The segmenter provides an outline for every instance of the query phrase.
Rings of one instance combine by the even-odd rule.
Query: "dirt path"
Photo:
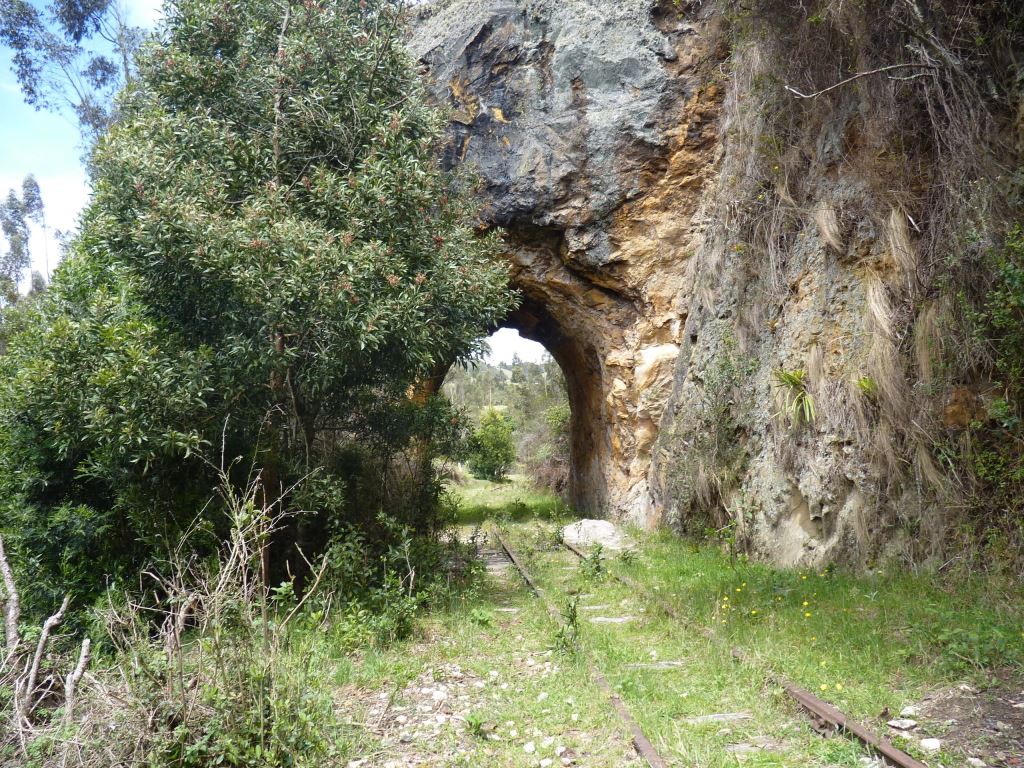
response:
[[[492,542],[485,543],[480,554],[487,570],[477,594],[459,610],[426,618],[422,636],[403,650],[411,678],[390,691],[386,684],[371,698],[365,714],[379,740],[376,752],[348,762],[349,768],[435,766],[639,766],[629,740],[581,666],[552,649],[555,626]]]

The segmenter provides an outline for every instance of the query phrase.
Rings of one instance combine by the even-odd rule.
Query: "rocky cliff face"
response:
[[[583,510],[632,515],[635,520],[654,520],[649,475],[652,452],[671,386],[685,321],[679,303],[693,282],[686,263],[699,238],[700,224],[693,218],[705,183],[714,173],[716,89],[706,87],[700,73],[709,53],[690,22],[650,13],[649,2],[553,2],[543,3],[438,3],[425,10],[412,45],[443,101],[453,108],[447,162],[467,164],[483,177],[486,222],[504,229],[515,282],[525,300],[507,324],[544,344],[561,365],[569,382],[573,417],[573,499]]]
[[[949,406],[943,393],[923,405],[914,387],[930,386],[938,300],[922,288],[922,240],[940,237],[920,202],[932,177],[916,168],[930,159],[886,120],[897,114],[902,85],[884,75],[807,100],[784,88],[785,69],[816,73],[804,87],[838,82],[851,72],[846,49],[861,50],[862,70],[873,64],[862,40],[828,39],[852,20],[823,2],[822,20],[779,12],[770,23],[726,2],[654,3],[647,0],[449,0],[421,7],[410,45],[439,101],[451,109],[446,163],[471,167],[481,178],[485,224],[503,229],[512,275],[524,301],[506,324],[545,344],[567,374],[573,418],[573,502],[589,513],[606,513],[647,526],[713,524],[765,557],[790,565],[841,559],[862,562],[893,539],[911,509],[922,520],[944,484],[931,452],[916,442],[906,414]],[[807,26],[806,62],[786,59],[795,43],[786,24]],[[934,54],[899,75],[934,78]]]

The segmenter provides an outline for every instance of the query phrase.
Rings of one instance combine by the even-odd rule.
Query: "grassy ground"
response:
[[[523,768],[541,765],[574,765],[604,767],[640,765],[627,735],[579,659],[555,652],[557,625],[512,569],[496,567],[483,572],[475,587],[457,596],[447,608],[420,616],[413,638],[384,652],[372,652],[340,666],[339,683],[353,720],[373,727],[363,729],[364,739],[348,751],[353,766],[492,766],[496,768]],[[460,524],[465,537],[487,519],[520,524],[563,516],[567,510],[554,496],[532,489],[522,477],[514,476],[501,485],[475,479],[455,489],[461,504]],[[481,547],[494,553],[495,543],[483,541]]]
[[[613,617],[632,616],[625,624],[586,624],[584,633],[601,666],[616,683],[655,743],[683,764],[735,765],[737,744],[767,746],[749,755],[746,765],[856,765],[865,752],[848,740],[824,740],[810,732],[805,720],[775,686],[764,681],[767,669],[786,676],[884,733],[886,720],[940,688],[966,683],[978,689],[1020,690],[1024,665],[1024,600],[1011,584],[980,579],[951,586],[928,576],[897,575],[872,577],[785,570],[733,560],[712,547],[696,548],[668,534],[644,538],[634,554],[605,561],[607,572],[621,571],[643,586],[639,595],[607,578],[594,578],[569,554],[555,549],[531,556],[531,566],[550,595],[582,594],[580,605],[603,605],[601,612]],[[933,765],[966,765],[966,757],[986,753],[986,733],[978,732],[973,745],[948,745],[946,753],[928,754],[920,750],[919,739],[929,727],[943,728],[920,717],[921,723],[905,740],[890,732],[892,740]],[[753,716],[723,728],[721,722],[695,727],[685,719],[713,713],[744,712]],[[714,629],[715,640],[666,616],[657,606],[667,602],[699,627]],[[526,550],[542,535],[535,523],[529,531],[511,530]],[[755,663],[746,666],[730,659],[730,648],[741,648]],[[677,664],[669,670],[627,666],[668,660]]]
[[[532,519],[558,519],[571,516],[571,512],[558,497],[547,491],[535,488],[524,475],[512,474],[501,484],[470,477],[464,484],[451,486],[450,490],[459,501],[459,522],[464,525],[479,524],[489,519],[505,522],[522,522]]]
[[[919,727],[902,740],[884,724],[908,705],[919,705],[933,692],[968,683],[981,702],[987,691],[1024,689],[1024,599],[1012,584],[980,579],[951,584],[932,577],[908,575],[869,576],[777,569],[733,559],[712,547],[696,547],[668,534],[643,537],[631,555],[606,558],[596,574],[558,545],[555,531],[568,510],[516,477],[501,486],[474,480],[459,488],[466,532],[488,518],[503,526],[547,596],[563,610],[576,600],[581,648],[594,658],[670,766],[862,766],[869,753],[848,738],[824,739],[812,731],[805,716],[766,676],[767,669],[786,676],[872,726],[932,766],[966,766],[968,756],[983,756],[989,765],[1015,765],[1015,746],[989,745],[983,724],[964,739],[947,739],[940,715],[923,708]],[[580,654],[566,653],[558,635],[568,627],[552,619],[512,572],[494,569],[447,610],[423,616],[412,641],[353,663],[344,676],[352,701],[366,701],[361,722],[376,723],[370,740],[356,743],[356,765],[612,766],[639,764],[604,695],[592,685]],[[943,751],[928,754],[919,747],[921,735],[942,737]],[[658,605],[668,602],[691,620],[687,627],[667,617]],[[606,576],[618,571],[643,585],[640,591],[629,590]],[[728,651],[741,647],[753,663],[736,663]]]

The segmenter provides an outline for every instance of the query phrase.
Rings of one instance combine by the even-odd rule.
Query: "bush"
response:
[[[0,721],[13,727],[0,730],[0,762],[4,765],[60,765],[96,768],[127,765],[226,766],[277,768],[346,764],[353,755],[351,725],[342,721],[336,699],[339,672],[347,667],[343,655],[376,643],[384,645],[409,634],[419,606],[469,595],[483,568],[471,555],[471,545],[414,536],[409,529],[387,518],[379,522],[393,537],[386,547],[355,529],[336,533],[332,546],[316,561],[303,591],[291,580],[268,587],[264,548],[285,521],[259,502],[264,497],[256,479],[244,484],[221,477],[220,506],[225,512],[226,541],[207,559],[188,554],[198,548],[185,540],[166,561],[152,564],[131,589],[112,587],[92,612],[93,654],[89,656],[90,642],[61,631],[42,639],[40,629],[23,632],[7,663],[0,665]],[[37,642],[42,653],[38,677],[28,674]]]
[[[0,528],[31,572],[30,607],[42,612],[69,588],[86,601],[171,550],[200,508],[205,552],[226,534],[217,504],[204,506],[222,468],[257,467],[268,505],[294,514],[274,541],[276,577],[303,565],[293,544],[324,545],[327,518],[347,513],[376,529],[376,514],[394,503],[396,517],[423,532],[436,526],[438,486],[432,471],[433,445],[458,435],[435,404],[408,404],[409,387],[439,363],[468,358],[477,348],[482,330],[504,317],[511,303],[505,268],[496,261],[493,241],[478,235],[472,209],[452,178],[441,172],[434,153],[443,122],[426,103],[416,74],[393,25],[401,21],[401,5],[386,0],[289,6],[263,0],[232,6],[210,0],[179,0],[167,10],[165,31],[142,50],[138,77],[121,97],[118,124],[99,142],[91,161],[94,192],[77,237],[48,291],[9,314],[9,354],[0,364]]]
[[[550,407],[543,414],[544,431],[541,437],[540,446],[527,461],[527,468],[535,487],[549,489],[556,494],[563,497],[568,492],[570,468],[570,421],[571,415],[568,403],[564,402]]]
[[[475,477],[496,481],[504,479],[514,464],[516,457],[516,449],[513,437],[515,426],[511,420],[499,411],[493,408],[485,411],[481,417],[479,428],[474,432],[469,441],[468,456],[468,467]]]
[[[1007,234],[1002,248],[994,256],[994,279],[981,310],[971,314],[980,342],[990,351],[993,364],[990,374],[994,396],[990,397],[968,428],[969,441],[950,434],[944,446],[949,456],[958,455],[965,464],[972,482],[968,521],[960,532],[987,550],[993,564],[1020,563],[1024,560],[1024,429],[1021,416],[1024,411],[1024,230],[1018,225]]]

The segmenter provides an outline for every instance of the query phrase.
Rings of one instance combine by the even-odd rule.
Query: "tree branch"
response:
[[[21,715],[24,717],[31,713],[33,706],[32,698],[36,687],[40,663],[52,630],[60,624],[70,603],[71,595],[67,594],[64,598],[59,609],[45,621],[43,627],[29,671],[24,691],[24,698],[21,705],[22,709]]]
[[[90,655],[91,641],[89,638],[85,638],[82,643],[79,659],[77,664],[72,673],[65,681],[65,695],[64,712],[65,720],[70,722],[75,701],[76,687],[84,674],[89,661]]]
[[[0,602],[5,608],[5,622],[6,654],[4,663],[0,668],[5,667],[7,662],[14,654],[19,643],[20,599],[10,564],[5,553],[2,536],[0,536],[0,573],[2,577],[6,599]]]
[[[906,63],[902,64],[891,65],[867,71],[857,73],[824,89],[808,94],[803,93],[788,85],[784,85],[785,89],[799,98],[804,99],[809,99],[814,98],[841,87],[856,80],[873,75],[897,70],[915,68],[936,70],[937,65],[920,63]]]

